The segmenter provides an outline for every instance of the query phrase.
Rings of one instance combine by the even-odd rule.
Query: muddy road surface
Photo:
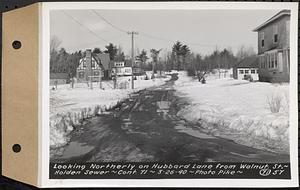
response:
[[[77,128],[71,134],[71,140],[67,145],[58,149],[52,151],[51,162],[111,162],[115,161],[128,162],[152,162],[156,161],[161,162],[224,162],[289,162],[289,156],[274,153],[249,147],[235,143],[234,141],[205,134],[201,129],[201,127],[187,122],[177,117],[176,114],[187,102],[174,94],[173,85],[178,76],[172,74],[172,79],[161,86],[147,89],[141,91],[133,94],[106,114],[96,116],[85,121],[85,124]]]

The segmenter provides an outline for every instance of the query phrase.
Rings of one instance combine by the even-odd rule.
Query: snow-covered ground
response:
[[[135,89],[131,90],[131,77],[120,77],[117,79],[118,85],[128,88],[126,89],[113,89],[113,81],[103,81],[102,86],[103,90],[98,87],[100,87],[99,83],[93,83],[93,89],[89,88],[86,83],[76,83],[75,88],[71,88],[70,84],[58,85],[58,90],[52,90],[53,87],[50,87],[50,146],[57,147],[64,145],[68,142],[68,134],[72,131],[74,126],[79,125],[82,119],[93,116],[99,113],[103,113],[106,110],[114,106],[119,102],[128,97],[130,93],[144,89],[149,87],[162,85],[166,81],[170,79],[170,77],[158,78],[147,80],[143,80],[146,76],[140,76],[134,81]],[[150,78],[149,72],[147,73],[149,77]]]
[[[289,149],[289,84],[275,84],[260,82],[250,82],[243,80],[236,80],[231,78],[227,75],[228,78],[219,78],[218,73],[214,75],[209,75],[206,79],[206,84],[202,84],[195,79],[187,76],[185,72],[179,72],[179,78],[175,83],[175,87],[177,95],[183,97],[187,97],[190,104],[180,111],[177,115],[187,120],[196,123],[200,123],[204,130],[214,135],[232,139],[239,143],[258,148],[262,148],[278,152],[288,153]],[[280,101],[280,111],[272,114],[269,103],[273,101],[271,99]]]

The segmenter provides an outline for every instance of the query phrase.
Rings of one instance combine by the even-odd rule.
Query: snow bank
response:
[[[134,81],[135,88],[133,91],[130,86],[126,89],[113,89],[113,81],[103,81],[102,86],[105,90],[99,89],[99,84],[95,83],[93,85],[93,89],[91,89],[84,83],[76,83],[75,88],[71,88],[70,84],[63,85],[59,85],[57,90],[52,90],[50,86],[50,147],[59,147],[65,145],[69,140],[69,135],[73,128],[81,124],[84,119],[103,113],[119,103],[124,99],[128,98],[129,94],[149,87],[162,85],[166,81],[170,79],[170,77],[162,78],[158,78],[151,80],[141,80],[145,77],[140,76]],[[132,77],[118,77],[118,83],[126,81],[131,85],[131,81],[127,81]]]
[[[189,97],[190,105],[178,112],[178,116],[195,123],[200,123],[203,128],[209,133],[219,136],[229,138],[246,145],[258,148],[262,148],[279,152],[289,152],[289,84],[275,84],[259,82],[250,82],[243,80],[235,80],[231,78],[221,78],[217,75],[209,75],[207,78],[207,84],[201,84],[198,81],[186,76],[185,72],[179,72],[179,80],[175,82],[175,88],[178,96]],[[272,113],[269,106],[268,100],[272,100],[272,97],[277,97],[281,100],[280,105],[280,109],[278,113]]]

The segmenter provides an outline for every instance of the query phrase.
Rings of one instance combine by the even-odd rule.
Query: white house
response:
[[[113,66],[112,67],[112,72],[111,70],[112,75],[123,76],[131,76],[132,74],[132,68],[128,66],[126,66],[125,62],[114,62]]]

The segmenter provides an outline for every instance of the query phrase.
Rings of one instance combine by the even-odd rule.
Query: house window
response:
[[[251,74],[255,74],[255,70],[253,68],[251,71]]]
[[[273,42],[276,43],[278,42],[278,27],[276,24],[273,28]]]
[[[245,74],[249,74],[249,70],[245,70]]]
[[[239,70],[239,74],[244,74],[244,70]]]
[[[259,72],[259,70],[256,70],[257,75]]]
[[[94,76],[99,76],[99,71],[94,71]]]
[[[271,56],[271,68],[274,68],[274,53],[272,53]]]
[[[264,47],[264,32],[261,32],[261,47]]]
[[[272,55],[268,54],[268,59],[269,67],[267,68],[272,68],[271,65],[271,56]]]
[[[274,64],[275,68],[278,68],[278,57],[277,53],[278,52],[274,53]]]

